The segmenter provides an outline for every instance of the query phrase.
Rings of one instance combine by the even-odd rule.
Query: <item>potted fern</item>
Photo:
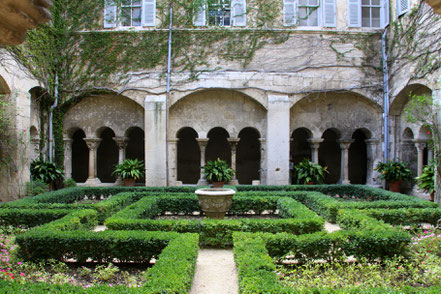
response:
[[[423,171],[420,177],[416,177],[415,179],[419,188],[430,194],[430,201],[434,202],[435,182],[435,175],[434,162],[429,163],[431,164],[426,165],[423,169]]]
[[[142,177],[145,173],[143,161],[141,161],[137,159],[126,159],[121,162],[121,163],[116,165],[112,174],[122,178],[124,181],[124,185],[127,186],[134,186],[136,180]]]
[[[235,173],[233,169],[229,166],[227,162],[218,158],[213,161],[208,161],[205,166],[201,167],[204,171],[205,176],[206,180],[212,183],[214,188],[222,188],[224,184],[230,181]]]
[[[329,173],[326,167],[322,167],[321,165],[313,163],[307,159],[305,159],[294,167],[294,178],[297,184],[309,184],[307,185],[316,184],[323,184],[324,182],[325,173]]]
[[[55,164],[51,162],[38,159],[39,160],[35,160],[31,163],[30,170],[33,181],[37,181],[38,180],[48,184],[50,192],[57,186],[60,186],[56,183],[63,181],[64,177],[63,171],[59,168]]]
[[[393,192],[400,192],[400,189],[402,181],[409,180],[412,178],[412,173],[405,162],[396,161],[392,161],[384,162],[379,162],[374,169],[380,173],[379,178],[386,180],[389,186],[389,190]]]

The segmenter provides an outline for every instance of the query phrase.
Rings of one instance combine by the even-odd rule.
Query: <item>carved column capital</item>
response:
[[[205,149],[206,145],[207,146],[209,139],[207,138],[196,138],[196,140],[198,143],[200,147]]]
[[[343,149],[349,149],[350,145],[356,140],[350,139],[341,139],[343,140],[338,140],[336,141],[340,144],[340,148]]]
[[[418,139],[414,139],[413,142],[415,143],[416,149],[417,147],[418,152],[422,152],[427,145],[427,140]]]
[[[377,145],[379,144],[379,140],[377,139],[367,139],[365,140],[364,140],[366,144],[366,145],[371,146]]]
[[[308,141],[306,142],[310,143],[311,148],[314,149],[318,149],[321,142],[325,141],[324,140],[323,138],[311,138],[306,140]]]
[[[171,138],[167,140],[169,141],[168,142],[171,144],[177,144],[179,142],[179,138]]]
[[[228,138],[227,141],[228,141],[232,151],[235,152],[238,144],[240,140],[240,138]]]
[[[83,139],[85,142],[90,151],[96,151],[99,145],[102,140],[103,139],[97,138],[83,138]]]
[[[128,137],[113,137],[112,139],[114,140],[117,145],[119,149],[126,149],[129,139]]]

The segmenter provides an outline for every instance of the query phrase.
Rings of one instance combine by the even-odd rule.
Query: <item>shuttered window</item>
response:
[[[155,26],[156,16],[156,0],[122,0],[118,6],[116,4],[114,0],[105,0],[104,15],[104,28],[126,27],[141,26]]]
[[[284,25],[287,26],[313,26],[336,27],[336,0],[284,0],[283,14],[284,18]]]
[[[410,0],[397,0],[397,10],[398,16],[402,15],[409,11],[410,6],[409,1]]]
[[[284,18],[284,25],[289,26],[297,25],[297,1],[295,0],[284,0],[284,12],[283,10]]]
[[[323,26],[328,27],[336,27],[336,0],[323,0],[322,6],[323,8]]]
[[[389,23],[389,0],[348,0],[348,27],[382,28],[386,27]]]
[[[319,20],[319,9],[320,5],[319,0],[299,0],[298,5],[298,24],[301,26],[318,26],[320,25]]]

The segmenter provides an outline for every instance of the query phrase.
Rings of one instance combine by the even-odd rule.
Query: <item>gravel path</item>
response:
[[[234,294],[238,293],[238,285],[237,270],[234,261],[233,252],[232,250],[218,249],[201,249],[198,256],[195,276],[190,294]]]

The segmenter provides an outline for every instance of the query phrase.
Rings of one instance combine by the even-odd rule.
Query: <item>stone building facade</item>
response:
[[[200,167],[205,162],[219,157],[228,161],[238,173],[232,183],[250,184],[256,181],[270,185],[284,185],[290,182],[290,160],[298,164],[304,157],[328,167],[327,183],[380,185],[373,170],[376,163],[384,159],[386,151],[390,157],[409,161],[416,176],[432,155],[428,142],[430,137],[426,128],[406,122],[403,112],[409,98],[409,93],[430,95],[437,88],[435,71],[418,80],[411,76],[411,65],[389,61],[389,112],[385,113],[385,106],[382,43],[384,28],[390,28],[389,23],[408,18],[414,6],[428,10],[428,6],[413,0],[406,1],[312,0],[283,0],[278,5],[280,12],[275,27],[263,29],[282,36],[284,41],[264,43],[246,63],[233,59],[227,60],[218,54],[210,54],[195,79],[189,78],[190,72],[170,65],[170,76],[164,68],[154,68],[132,73],[126,84],[113,86],[114,93],[89,95],[69,108],[64,118],[65,174],[80,183],[95,185],[116,182],[111,174],[113,166],[125,158],[138,158],[145,161],[146,175],[142,182],[149,186],[160,186],[190,184],[205,184]],[[196,14],[192,28],[174,28],[172,32],[185,30],[212,33],[213,27],[234,31],[253,31],[258,20],[252,8],[256,1],[243,0],[219,1],[215,6],[203,6]],[[127,6],[117,7],[109,2],[105,7],[102,30],[108,32],[125,30],[140,31],[164,30],[158,11],[161,0],[130,1]],[[384,115],[389,116],[388,123],[389,147],[385,148]],[[39,124],[32,127],[36,135],[39,131]],[[387,29],[386,38],[392,34],[391,29]]]

